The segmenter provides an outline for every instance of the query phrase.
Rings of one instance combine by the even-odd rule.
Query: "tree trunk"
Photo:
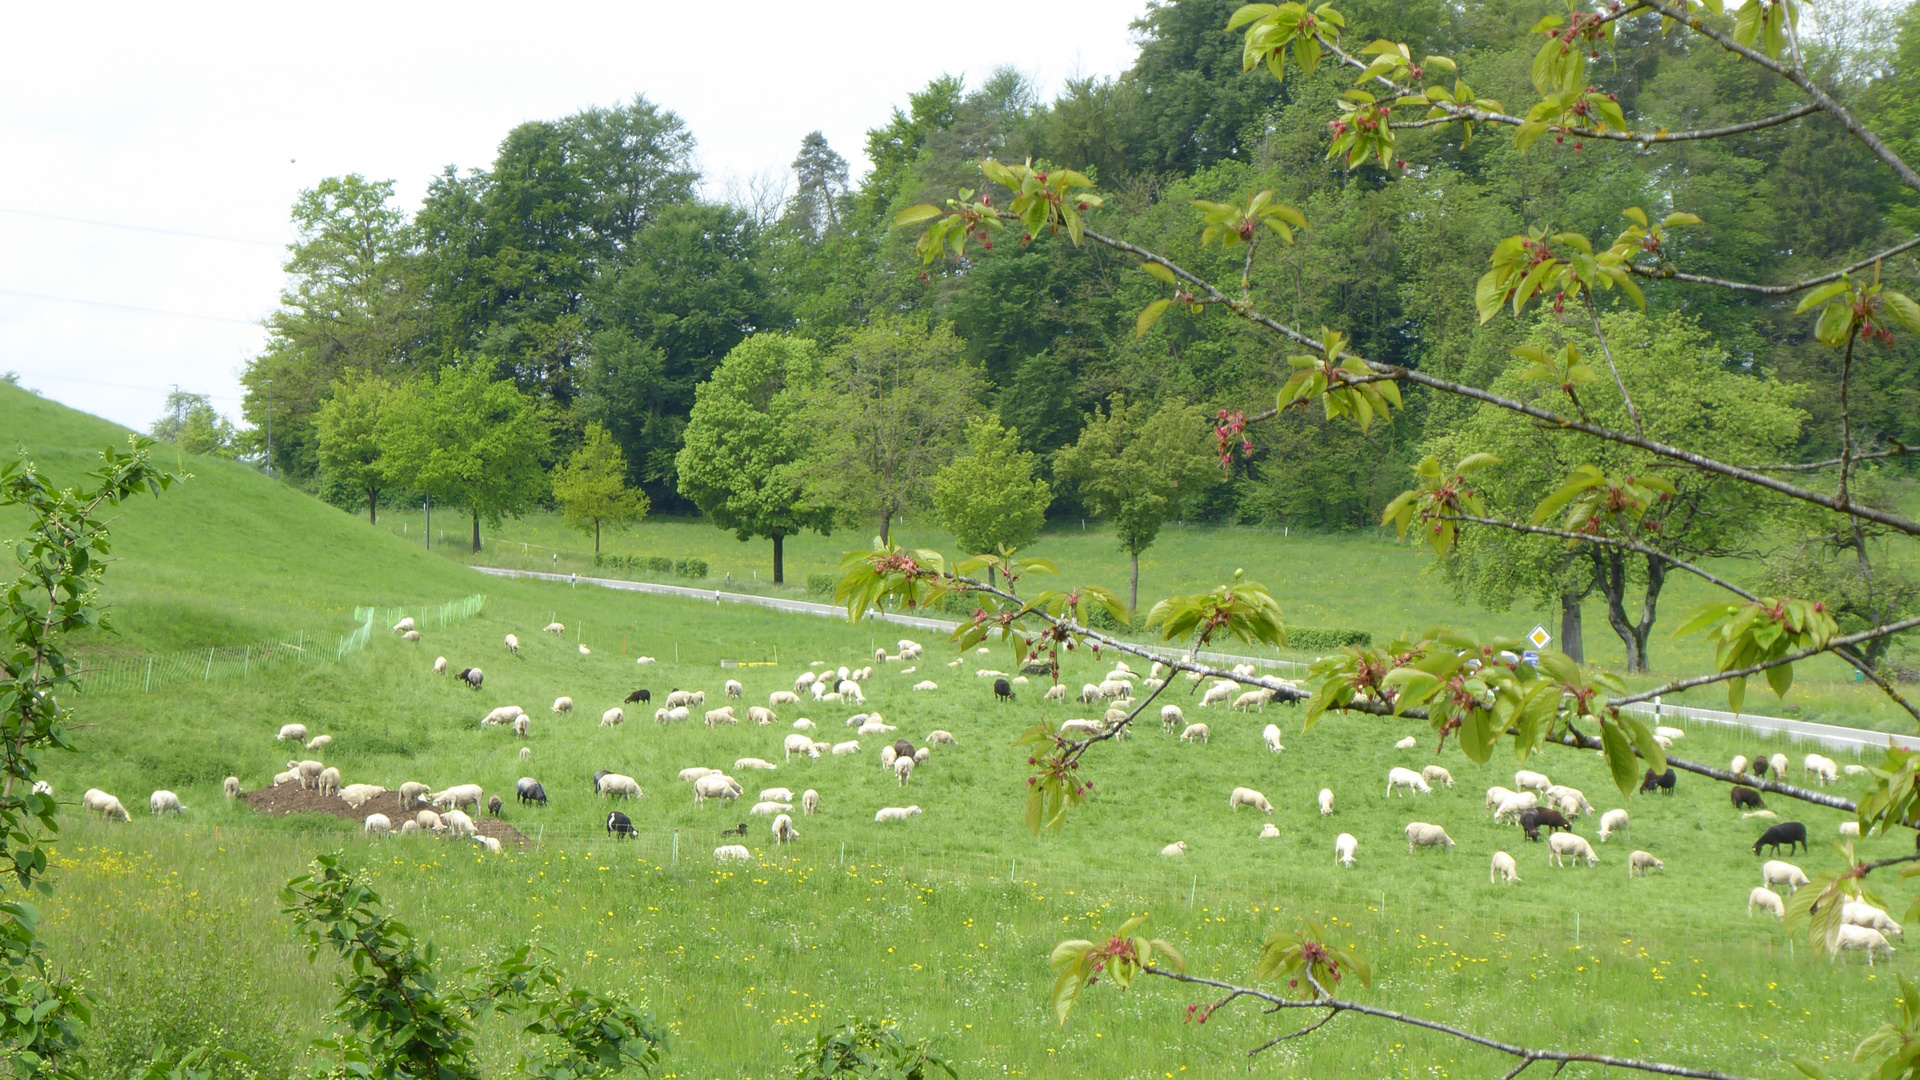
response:
[[[1626,654],[1625,668],[1630,672],[1643,671],[1642,641],[1636,634],[1634,625],[1628,620],[1624,608],[1624,593],[1626,585],[1626,571],[1624,559],[1619,552],[1594,549],[1596,581],[1605,601],[1609,624],[1625,646]]]
[[[1130,551],[1131,568],[1129,610],[1130,615],[1137,613],[1139,572],[1138,550]]]
[[[1577,664],[1584,664],[1583,614],[1580,594],[1565,592],[1561,597],[1560,643],[1562,652]]]
[[[773,580],[776,585],[784,583],[784,553],[783,548],[784,536],[777,534],[772,537],[773,547]]]
[[[478,554],[482,551],[480,526],[480,520],[476,509],[472,514],[472,552]]]
[[[1648,563],[1648,582],[1645,588],[1641,617],[1635,631],[1639,661],[1638,672],[1645,673],[1650,670],[1650,659],[1648,649],[1648,641],[1657,616],[1658,599],[1663,588],[1667,567],[1665,560],[1650,556],[1646,558]]]
[[[893,513],[890,509],[882,512],[880,539],[883,546],[890,543],[890,526]]]
[[[368,505],[370,525],[377,525],[377,495],[378,493],[376,489],[370,489],[368,493],[369,497]]]

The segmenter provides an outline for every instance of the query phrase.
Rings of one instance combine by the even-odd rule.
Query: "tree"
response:
[[[1200,495],[1223,480],[1218,462],[1208,442],[1205,410],[1173,400],[1149,416],[1145,405],[1129,405],[1123,393],[1111,396],[1107,413],[1091,413],[1077,443],[1059,450],[1053,462],[1057,479],[1076,485],[1081,501],[1092,515],[1110,523],[1131,563],[1129,611],[1138,609],[1139,554],[1153,544],[1164,521],[1180,513]]]
[[[184,452],[218,457],[232,458],[238,455],[239,450],[233,426],[213,407],[210,396],[183,392],[176,386],[166,399],[163,415],[152,425],[151,433],[156,439],[176,445]]]
[[[819,130],[806,135],[791,167],[796,181],[796,191],[788,206],[785,220],[792,227],[810,237],[821,237],[840,229],[842,213],[841,206],[848,193],[848,166],[844,158],[834,151]]]
[[[821,360],[814,342],[782,335],[759,334],[737,345],[699,388],[676,462],[680,492],[711,517],[717,527],[733,531],[742,542],[758,536],[772,540],[774,583],[784,582],[784,538],[807,529],[830,534],[837,510],[807,486],[810,430],[800,421],[806,395],[819,382]]]
[[[600,552],[601,530],[604,524],[623,529],[645,517],[650,507],[645,493],[629,488],[626,482],[627,464],[617,444],[603,425],[589,422],[583,445],[552,474],[552,490],[568,526],[590,533],[594,538],[596,555]]]
[[[997,416],[990,415],[968,422],[965,451],[940,470],[934,480],[934,502],[940,525],[952,534],[963,551],[976,554],[1026,546],[1039,535],[1054,494],[1045,480],[1037,475],[1038,456],[1022,450],[1018,430],[1002,427]]]
[[[322,405],[314,420],[319,465],[323,479],[331,486],[365,497],[370,524],[377,524],[377,498],[388,482],[381,438],[381,418],[396,388],[388,381],[374,376],[335,381],[329,399]]]
[[[964,345],[944,325],[929,330],[922,321],[906,317],[881,318],[848,334],[827,356],[819,384],[809,393],[803,422],[817,432],[811,457],[812,487],[850,522],[877,517],[883,543],[890,537],[893,518],[930,502],[934,474],[958,450],[969,415],[978,409],[985,386],[982,376],[964,357]]]
[[[542,462],[549,449],[550,432],[535,403],[510,383],[493,381],[484,369],[445,368],[434,377],[406,384],[396,393],[382,417],[379,439],[390,479],[471,514],[473,552],[481,551],[481,519],[497,525],[503,516],[517,515],[531,508],[546,488]]]

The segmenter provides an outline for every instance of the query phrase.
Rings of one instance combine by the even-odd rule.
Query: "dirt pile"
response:
[[[403,811],[397,791],[384,793],[355,808],[337,796],[324,795],[315,789],[302,789],[297,784],[290,783],[244,793],[240,800],[256,812],[272,816],[308,813],[326,814],[360,823],[374,813],[385,814],[396,828],[421,808]],[[479,815],[474,818],[477,831],[482,835],[495,838],[503,844],[524,845],[530,842],[523,834],[500,820]]]

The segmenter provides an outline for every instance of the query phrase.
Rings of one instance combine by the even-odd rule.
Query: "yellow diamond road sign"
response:
[[[1537,625],[1528,636],[1527,640],[1533,645],[1536,650],[1542,650],[1546,648],[1553,638],[1542,626]]]

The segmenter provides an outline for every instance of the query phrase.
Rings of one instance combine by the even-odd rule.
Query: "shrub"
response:
[[[606,561],[605,556],[600,552],[595,552],[593,558],[593,562],[596,567],[601,567],[605,565]]]
[[[709,568],[705,560],[695,557],[679,559],[673,566],[674,572],[680,576],[695,579],[706,578]]]
[[[830,596],[834,591],[838,579],[832,573],[814,573],[807,576],[807,588],[809,593],[817,595]]]
[[[1371,645],[1371,634],[1365,631],[1342,628],[1297,628],[1289,627],[1287,631],[1288,648],[1311,652],[1331,652],[1343,647],[1355,645],[1365,647]]]
[[[654,573],[663,574],[672,573],[675,569],[675,565],[672,559],[664,556],[653,556],[646,559],[646,568]]]

